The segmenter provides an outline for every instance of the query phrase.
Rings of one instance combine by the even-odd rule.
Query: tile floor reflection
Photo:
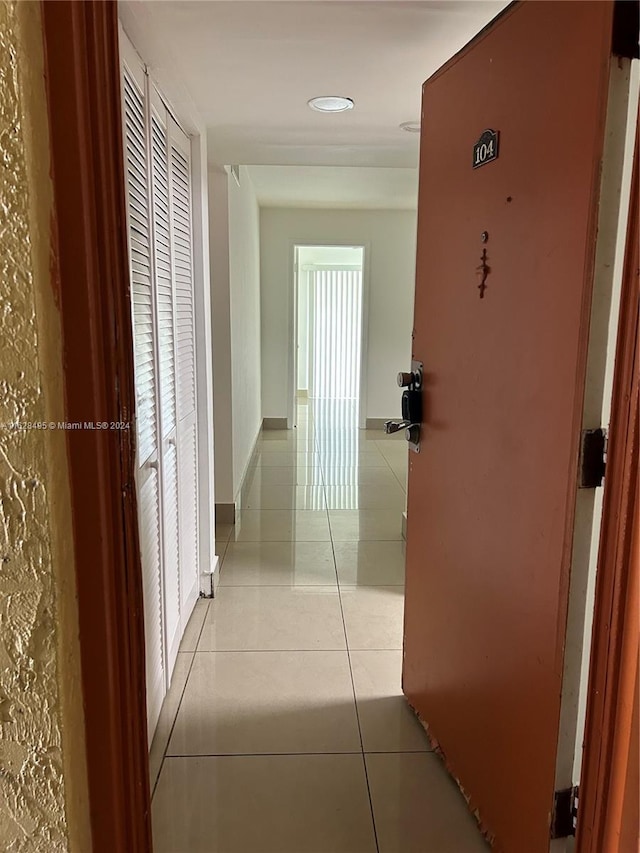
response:
[[[240,524],[217,526],[217,553],[223,558],[216,598],[199,602],[183,639],[170,691],[165,702],[150,755],[155,853],[486,853],[487,848],[463,802],[401,694],[402,628],[404,589],[404,544],[400,533],[407,474],[407,448],[403,439],[357,428],[357,410],[351,401],[310,401],[299,406],[296,430],[264,432],[259,438],[243,493]]]

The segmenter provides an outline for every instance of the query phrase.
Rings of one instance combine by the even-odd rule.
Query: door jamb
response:
[[[577,833],[577,850],[581,853],[613,853],[619,849],[614,839],[622,818],[621,788],[625,786],[621,777],[618,740],[630,735],[630,711],[633,705],[633,689],[629,685],[629,664],[637,654],[637,618],[635,629],[630,624],[630,609],[638,604],[631,600],[630,592],[634,579],[637,587],[638,559],[632,560],[633,536],[637,534],[637,500],[639,443],[638,402],[639,394],[638,361],[640,350],[638,317],[640,306],[638,275],[640,264],[638,199],[640,192],[640,132],[637,128],[630,212],[628,227],[612,405],[611,434],[607,458],[602,529],[596,590],[584,751]]]
[[[117,4],[113,2],[77,3],[72,0],[41,3],[51,144],[55,215],[52,227],[52,253],[58,281],[64,352],[65,414],[69,421],[127,422],[129,429],[70,431],[67,437],[73,518],[92,845],[94,853],[149,853],[152,849],[146,710],[142,584],[134,480],[135,469],[133,352],[127,247]]]
[[[608,427],[611,419],[613,378],[629,211],[638,95],[638,69],[629,60],[612,57],[610,65],[604,140],[599,187],[598,221],[591,300],[582,422],[582,429]],[[598,568],[598,543],[602,530],[603,487],[592,489],[579,489],[576,495],[563,670],[561,706],[557,748],[555,790],[560,791],[578,783],[581,771],[590,648],[595,600],[595,584]]]

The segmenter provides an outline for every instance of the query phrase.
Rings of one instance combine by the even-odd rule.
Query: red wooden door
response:
[[[403,688],[469,799],[495,849],[509,853],[540,853],[549,849],[569,579],[599,187],[609,69],[613,4],[598,2],[527,2],[515,5],[424,85],[423,96],[416,297],[413,358],[424,363],[422,452],[410,456]],[[487,128],[499,131],[499,158],[473,169],[473,145]]]

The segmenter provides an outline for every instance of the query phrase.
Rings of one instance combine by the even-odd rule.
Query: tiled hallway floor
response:
[[[428,740],[400,693],[404,564],[401,517],[405,502],[407,450],[403,439],[357,429],[350,405],[300,406],[297,430],[261,434],[244,495],[241,524],[218,528],[218,552],[223,559],[216,599],[199,601],[182,644],[172,684],[151,750],[154,837],[156,853],[474,853],[487,850],[457,789],[430,748]]]

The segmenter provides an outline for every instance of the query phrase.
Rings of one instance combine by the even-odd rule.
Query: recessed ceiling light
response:
[[[322,112],[340,112],[349,110],[354,108],[354,102],[352,99],[340,96],[319,96],[309,100],[308,105],[314,110]]]
[[[421,128],[420,121],[408,121],[402,123],[399,125],[400,129],[410,133],[419,133]]]

